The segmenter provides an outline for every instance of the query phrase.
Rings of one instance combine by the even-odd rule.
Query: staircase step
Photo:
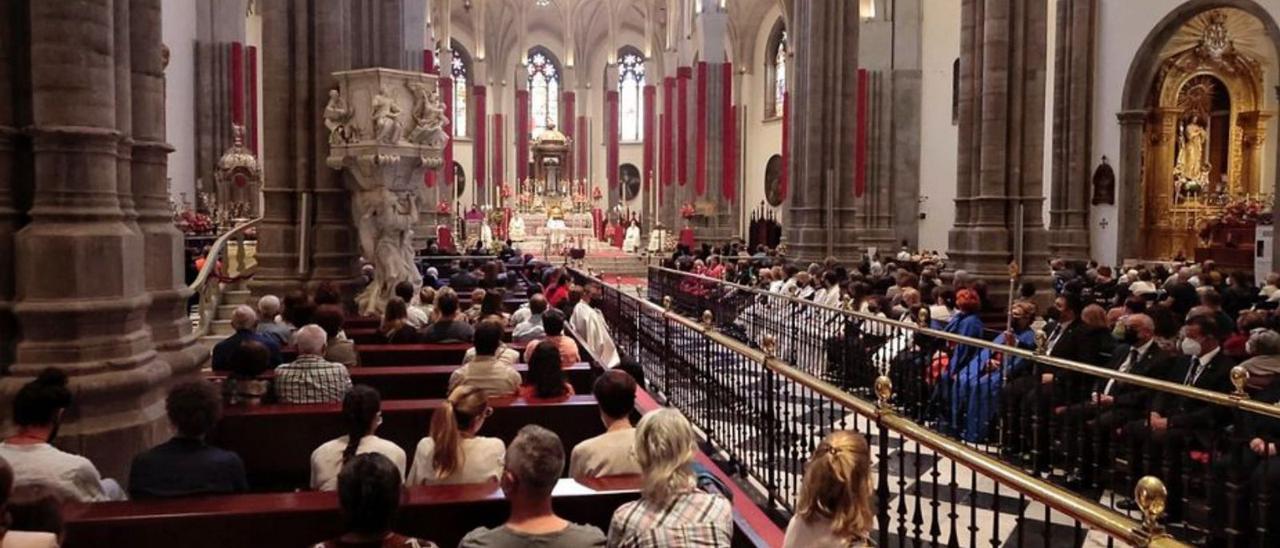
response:
[[[229,319],[227,320],[214,320],[211,325],[209,333],[212,335],[218,335],[221,339],[234,333],[234,329],[232,327]]]
[[[255,304],[252,293],[246,289],[227,289],[223,291],[221,301],[223,305]]]

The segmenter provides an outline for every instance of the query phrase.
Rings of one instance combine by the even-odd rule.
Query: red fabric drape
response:
[[[677,71],[677,98],[678,104],[676,138],[675,146],[678,150],[677,167],[679,184],[683,186],[687,184],[689,175],[688,170],[688,110],[689,106],[688,85],[689,80],[692,76],[692,67],[679,67]]]
[[[643,89],[643,157],[644,171],[642,175],[644,188],[647,193],[652,185],[656,170],[655,157],[656,144],[655,139],[655,112],[656,88],[652,85],[646,85]]]
[[[790,135],[790,121],[791,103],[789,99],[789,92],[784,92],[783,96],[782,145],[782,165],[780,177],[780,187],[779,192],[782,200],[786,200],[788,196],[789,186]]]
[[[736,130],[737,122],[735,109],[733,105],[733,75],[731,63],[727,62],[721,65],[722,77],[723,138],[722,158],[723,166],[722,194],[730,203],[736,199],[736,154],[738,141]]]
[[[562,93],[563,110],[561,116],[563,121],[560,125],[563,133],[569,138],[571,143],[574,141],[576,120],[576,93],[571,91],[566,91]],[[568,156],[565,167],[567,174],[567,179],[576,185],[575,163],[574,162],[576,147],[571,146],[568,152]]]
[[[659,114],[659,132],[660,136],[659,151],[659,179],[657,184],[658,200],[659,205],[663,203],[665,193],[663,187],[670,183],[669,178],[668,150],[669,126],[667,116],[664,112],[663,114]]]
[[[495,187],[499,187],[503,183],[504,173],[504,151],[506,144],[503,139],[504,133],[504,124],[503,115],[499,113],[491,116],[493,128],[493,143],[491,155],[492,163],[491,182]]]
[[[259,151],[259,137],[260,129],[258,125],[258,96],[257,92],[258,82],[257,48],[251,45],[248,49],[247,61],[248,67],[248,129],[246,137],[248,148],[256,155]]]
[[[446,119],[450,122],[445,125],[444,131],[449,137],[444,149],[443,186],[452,184],[454,177],[453,141],[452,137],[454,133],[453,122],[453,82],[451,77],[444,77],[439,80],[442,101],[445,106]],[[446,200],[451,200],[454,196],[446,196]]]
[[[606,165],[608,186],[614,189],[618,184],[619,144],[619,134],[618,130],[619,118],[619,95],[617,91],[607,91],[606,96],[606,133],[607,151]]]
[[[708,101],[709,79],[709,68],[707,62],[699,62],[697,68],[695,121],[695,192],[697,196],[702,196],[706,193],[708,124],[710,111]]]
[[[245,90],[244,79],[244,45],[239,42],[234,42],[230,45],[229,86],[232,124],[244,126],[244,94]]]
[[[673,180],[673,152],[672,141],[673,137],[672,126],[674,115],[673,106],[675,87],[675,79],[667,76],[664,80],[663,88],[663,110],[661,132],[662,132],[660,158],[661,156],[661,184],[665,186],[671,184]]]
[[[579,138],[577,144],[578,158],[578,172],[581,178],[591,179],[592,175],[589,171],[589,149],[588,142],[589,136],[588,117],[584,116],[579,116],[577,121]]]
[[[429,74],[434,74],[436,71],[434,53],[432,49],[423,49],[423,72]],[[435,180],[437,176],[436,170],[429,169],[424,171],[424,185],[428,188],[433,188],[435,185]],[[437,80],[437,85],[442,87],[441,81]],[[445,102],[447,110],[449,104]]]
[[[529,153],[530,113],[529,90],[517,89],[515,93],[515,104],[517,114],[515,130],[516,148],[516,174],[517,184],[523,184],[528,179]]]
[[[864,194],[866,187],[866,169],[868,152],[867,147],[867,114],[868,110],[867,95],[869,76],[867,69],[858,69],[858,89],[856,113],[856,119],[855,152],[854,195],[859,198]]]
[[[483,187],[486,178],[487,142],[486,138],[488,117],[486,113],[487,109],[486,100],[487,93],[485,86],[474,86],[473,90],[475,126],[476,130],[473,140],[473,179],[477,187]]]

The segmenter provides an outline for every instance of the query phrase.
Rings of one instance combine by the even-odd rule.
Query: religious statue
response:
[[[333,145],[350,143],[355,137],[353,129],[349,124],[354,114],[340,94],[338,89],[329,90],[329,100],[324,112],[324,124],[329,130],[329,143]]]
[[[403,130],[401,122],[398,118],[401,112],[400,108],[385,85],[383,85],[372,99],[372,117],[374,124],[376,141],[385,144],[398,144],[403,138]]]
[[[527,239],[527,235],[524,221],[522,216],[518,213],[517,213],[509,224],[509,236],[512,241],[517,242],[521,242]]]
[[[356,299],[362,314],[380,316],[385,303],[394,293],[394,288],[398,283],[408,281],[418,288],[423,281],[414,261],[414,251],[411,244],[413,227],[419,218],[418,191],[407,191],[395,192],[385,187],[356,191],[353,209],[362,252],[365,259],[372,262],[374,267],[374,279]]]
[[[1180,185],[1180,193],[1189,196],[1193,196],[1206,189],[1210,167],[1206,153],[1208,142],[1208,134],[1204,126],[1199,124],[1199,119],[1193,117],[1185,126],[1179,140],[1180,149],[1177,155],[1174,175]]]
[[[444,105],[440,99],[438,88],[429,86],[422,82],[409,83],[410,89],[414,91],[415,103],[411,114],[414,122],[414,126],[409,133],[408,140],[416,144],[425,144],[434,148],[443,148],[448,141],[448,137],[443,128],[448,124]]]

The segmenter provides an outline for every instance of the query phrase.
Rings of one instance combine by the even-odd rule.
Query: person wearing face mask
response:
[[[1149,463],[1149,472],[1158,473],[1165,477],[1181,477],[1182,456],[1189,450],[1210,450],[1214,434],[1230,423],[1230,410],[1214,404],[1165,392],[1156,392],[1147,406],[1147,415],[1129,422],[1123,429],[1130,446],[1130,454],[1135,457],[1144,453],[1146,458],[1131,458],[1135,478],[1141,476],[1140,463]],[[1185,326],[1179,347],[1183,355],[1169,369],[1167,380],[1187,386],[1223,393],[1231,393],[1230,370],[1236,362],[1221,352],[1219,327],[1212,317],[1202,315],[1191,318]],[[1179,517],[1181,512],[1181,482],[1175,481],[1169,483],[1171,519]]]
[[[991,432],[989,428],[999,408],[1000,389],[1005,379],[1025,375],[1029,365],[1027,361],[1018,357],[1003,356],[989,348],[982,348],[957,376],[955,383],[957,393],[965,410],[963,429],[960,434],[964,440],[972,442],[984,442]],[[1029,302],[1016,302],[1010,312],[1010,329],[997,336],[994,343],[1000,345],[1014,346],[1025,349],[1035,349],[1035,335],[1029,324],[1035,315],[1035,305]]]

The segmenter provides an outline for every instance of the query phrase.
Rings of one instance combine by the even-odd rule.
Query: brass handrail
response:
[[[937,339],[993,350],[1008,356],[1017,357],[1042,363],[1058,369],[1077,372],[1199,400],[1231,408],[1235,408],[1280,419],[1280,405],[1251,400],[1247,396],[1220,393],[1153,378],[1071,361],[1045,355],[1021,348],[1001,345],[988,341],[951,333],[896,320],[874,316],[858,311],[829,306],[791,296],[774,293],[747,286],[663,267],[650,267],[650,269],[722,285],[750,293],[788,301],[797,304],[894,327],[918,332]]]
[[[1163,534],[1156,527],[1144,527],[1144,523],[1137,521],[1065,489],[1028,475],[1020,469],[972,449],[957,441],[947,438],[871,402],[852,396],[837,387],[793,367],[786,362],[714,329],[711,324],[691,319],[647,300],[618,291],[622,295],[642,308],[693,331],[753,362],[762,363],[768,369],[831,400],[844,408],[875,421],[880,425],[898,433],[1045,505],[1133,545],[1160,548],[1171,548],[1191,546]],[[576,274],[597,283],[603,281],[574,268]]]
[[[198,337],[204,336],[210,329],[217,309],[218,297],[218,282],[222,281],[216,278],[211,281],[215,273],[218,261],[229,241],[234,237],[239,243],[237,255],[237,259],[242,268],[246,261],[244,241],[245,232],[259,223],[263,217],[259,217],[240,224],[227,231],[217,238],[206,255],[204,264],[194,281],[188,286],[189,290],[200,295],[198,307],[199,320],[194,333]]]

